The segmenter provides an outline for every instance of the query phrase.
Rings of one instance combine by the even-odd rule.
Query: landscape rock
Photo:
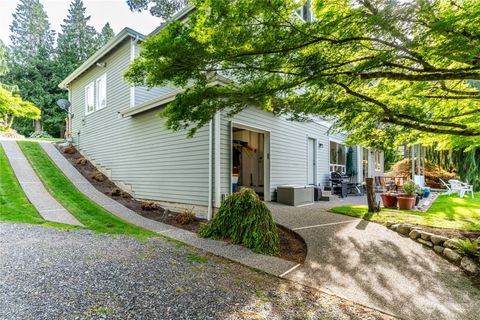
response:
[[[423,240],[430,241],[431,237],[434,234],[427,232],[421,232],[420,235],[421,233],[421,237]]]
[[[442,246],[445,241],[449,240],[449,238],[442,236],[436,235],[432,235],[430,239],[430,240],[434,245],[438,245]]]
[[[394,226],[395,222],[390,220],[389,219],[386,223],[387,228],[390,228],[393,224]]]
[[[444,251],[444,247],[439,245],[434,245],[433,250],[438,253],[440,254]]]
[[[443,246],[446,248],[452,249],[456,249],[457,247],[456,243],[454,239],[450,239],[445,241],[444,240]]]
[[[443,255],[450,261],[455,263],[459,263],[461,261],[462,257],[461,255],[449,248],[445,248],[443,252]]]
[[[473,260],[468,257],[463,257],[461,261],[461,266],[468,274],[472,275],[476,275],[480,273],[480,268]]]
[[[427,246],[431,248],[433,247],[433,245],[430,241],[424,240],[420,238],[416,240],[423,245]]]
[[[409,236],[410,238],[415,240],[419,238],[420,236],[420,231],[416,229],[414,229],[410,231]]]
[[[390,229],[394,231],[396,231],[398,226],[401,224],[394,224],[392,225],[391,225]]]
[[[120,196],[121,194],[121,190],[118,188],[113,188],[109,193],[108,191],[108,195],[111,196]]]
[[[90,177],[95,180],[99,182],[102,182],[106,180],[106,178],[102,173],[97,170],[95,170],[90,173]]]
[[[412,228],[412,226],[407,224],[400,224],[396,229],[397,232],[402,234],[405,235],[409,235],[410,232]]]
[[[147,211],[151,211],[158,210],[159,208],[159,206],[154,202],[143,202],[141,206],[141,209]]]

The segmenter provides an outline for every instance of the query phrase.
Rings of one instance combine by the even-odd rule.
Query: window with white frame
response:
[[[96,105],[96,109],[98,110],[103,108],[106,107],[107,102],[106,97],[106,73],[96,80],[96,99],[97,97]]]
[[[346,146],[340,143],[334,142],[335,141],[330,141],[330,171],[333,172],[345,173],[346,171]]]
[[[89,114],[95,111],[95,95],[94,97],[95,91],[95,86],[94,82],[92,82],[86,86],[85,91],[85,110],[86,114]]]
[[[375,151],[375,169],[376,171],[380,171],[381,169],[381,152],[379,151]]]
[[[300,18],[305,21],[312,22],[313,20],[312,7],[311,0],[306,0],[304,5],[298,10],[296,12]]]

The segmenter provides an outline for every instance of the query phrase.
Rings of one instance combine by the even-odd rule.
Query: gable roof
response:
[[[137,38],[141,40],[145,39],[145,35],[127,27],[121,31],[101,48],[63,80],[58,86],[61,88],[66,89],[68,85],[78,77],[101,59],[125,39],[129,37]]]

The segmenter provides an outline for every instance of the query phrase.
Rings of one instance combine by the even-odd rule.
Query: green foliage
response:
[[[23,100],[19,97],[14,95],[10,92],[0,87],[0,126],[9,130],[12,126],[13,122],[16,118],[24,118],[31,119],[35,120],[40,119],[41,111],[31,103]]]
[[[152,15],[165,19],[169,18],[178,11],[185,6],[191,1],[187,0],[127,0],[127,4],[132,11],[138,11],[149,10]]]
[[[253,190],[246,188],[242,188],[237,192],[232,194],[224,201],[210,224],[206,224],[201,227],[199,236],[217,239],[228,239],[235,244],[241,244],[249,248],[258,253],[273,255],[279,254],[279,238],[276,225],[267,206],[260,200],[258,196]]]
[[[303,21],[296,13],[307,1],[282,0],[274,1],[242,0],[195,0],[191,2],[196,8],[187,21],[174,21],[144,42],[141,57],[132,64],[125,76],[133,83],[155,86],[171,84],[188,88],[169,104],[162,114],[168,118],[167,126],[174,130],[188,128],[194,133],[197,128],[203,126],[221,109],[233,115],[252,105],[295,120],[301,120],[313,116],[335,121],[335,129],[348,131],[351,135],[349,143],[360,143],[384,149],[395,143],[408,142],[424,139],[448,141],[453,145],[480,145],[480,122],[478,118],[478,98],[480,92],[469,80],[480,79],[478,60],[480,24],[475,22],[480,12],[480,1],[466,0],[454,5],[450,0],[422,1],[380,0],[376,1],[324,0],[312,1],[315,21]],[[143,0],[132,1],[145,9],[151,1]],[[209,85],[216,80],[223,80],[224,86]]]
[[[455,239],[455,247],[456,245],[458,251],[464,254],[472,256],[480,256],[480,237],[472,242],[470,239]]]
[[[29,138],[36,139],[53,138],[47,132],[39,131],[37,132],[33,132],[29,137]]]
[[[410,181],[405,182],[402,188],[403,188],[403,192],[408,196],[412,196],[414,195],[416,191],[416,187],[414,182],[410,180]]]

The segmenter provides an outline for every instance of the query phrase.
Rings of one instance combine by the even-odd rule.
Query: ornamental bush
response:
[[[210,224],[203,224],[198,234],[203,237],[217,239],[228,239],[234,244],[240,244],[251,249],[255,252],[263,254],[276,255],[279,253],[279,237],[276,225],[273,220],[271,213],[267,206],[262,202],[258,196],[252,189],[243,188],[231,195],[224,201]]]

